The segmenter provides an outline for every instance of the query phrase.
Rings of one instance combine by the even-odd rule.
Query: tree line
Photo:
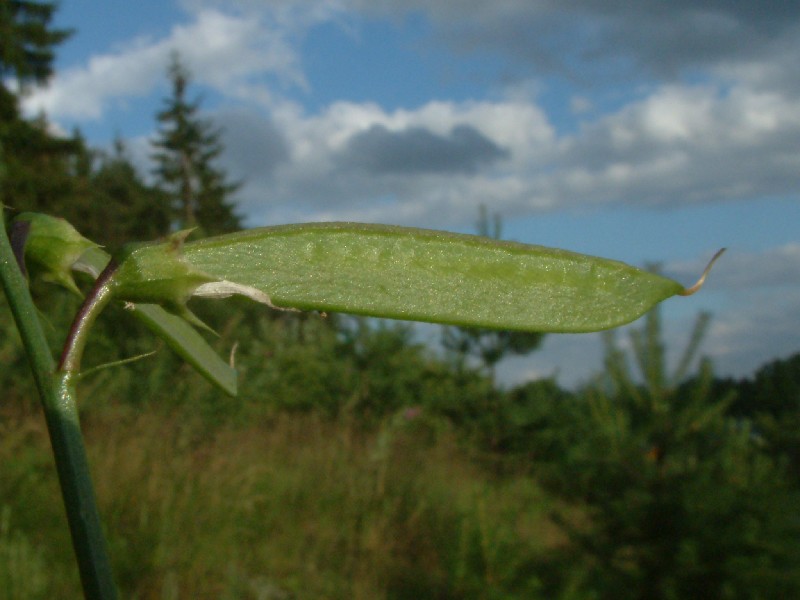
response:
[[[110,153],[90,148],[78,130],[68,137],[53,135],[45,115],[32,119],[24,118],[19,101],[32,87],[45,84],[51,76],[55,47],[69,37],[73,32],[51,27],[55,7],[53,3],[3,1],[0,13],[0,76],[0,142],[4,166],[2,201],[14,210],[43,212],[66,218],[91,239],[114,249],[132,240],[149,240],[178,229],[197,229],[196,235],[212,235],[241,229],[241,217],[236,211],[232,197],[238,186],[216,162],[223,150],[219,129],[202,116],[200,100],[190,98],[191,73],[176,52],[172,56],[166,71],[172,90],[155,117],[158,127],[150,156],[153,166],[148,178],[139,173],[127,154],[124,141],[119,138]]]

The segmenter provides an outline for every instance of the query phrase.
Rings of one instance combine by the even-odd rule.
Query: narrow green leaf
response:
[[[611,328],[636,319],[660,301],[685,291],[682,285],[670,279],[615,261],[537,246],[493,240],[482,237],[400,227],[346,223],[319,223],[269,227],[200,240],[183,245],[183,260],[191,267],[220,281],[199,286],[194,294],[220,296],[241,293],[284,308],[309,309],[491,328],[548,332],[587,332]],[[149,246],[143,252],[159,252],[157,247]]]
[[[152,331],[163,339],[170,348],[190,364],[209,381],[231,396],[237,396],[237,378],[235,369],[224,362],[202,337],[187,321],[180,317],[167,312],[159,306],[151,304],[135,304],[132,313]]]

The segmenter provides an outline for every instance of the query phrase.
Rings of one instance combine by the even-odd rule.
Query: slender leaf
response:
[[[180,317],[169,313],[159,306],[151,304],[136,304],[133,308],[133,314],[147,326],[153,332],[164,340],[170,348],[195,368],[205,378],[231,396],[237,396],[237,378],[235,369],[224,362],[202,337],[187,321]]]

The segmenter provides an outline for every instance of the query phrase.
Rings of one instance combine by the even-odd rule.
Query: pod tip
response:
[[[698,281],[694,285],[679,292],[679,295],[684,296],[690,296],[697,292],[703,285],[712,267],[717,260],[726,250],[726,248],[722,248],[716,252],[709,262]]]

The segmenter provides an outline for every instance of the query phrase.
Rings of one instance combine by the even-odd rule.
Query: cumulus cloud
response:
[[[578,133],[562,140],[561,170],[551,181],[557,193],[568,203],[582,198],[585,203],[614,202],[642,205],[676,205],[750,197],[796,193],[800,160],[796,150],[800,143],[800,101],[769,92],[758,92],[742,86],[730,89],[707,85],[690,87],[666,84],[643,99],[585,125]]]
[[[37,91],[25,99],[24,107],[30,114],[43,111],[55,120],[65,118],[87,120],[101,118],[110,103],[147,95],[163,80],[170,53],[177,50],[191,71],[195,81],[222,90],[231,96],[252,97],[255,88],[265,90],[258,83],[270,75],[294,85],[304,86],[305,82],[297,53],[283,32],[255,19],[230,15],[214,10],[203,10],[188,24],[175,26],[168,37],[160,40],[135,40],[116,52],[92,56],[87,64],[58,73],[48,87]]]
[[[256,176],[260,179],[271,180],[277,167],[289,160],[290,146],[284,135],[268,117],[245,108],[226,109],[215,112],[212,116],[214,124],[219,127],[222,135],[220,140],[225,148],[223,158],[224,166],[234,177],[246,180]]]
[[[305,205],[309,217],[340,218],[361,214],[365,218],[397,222],[412,219],[428,223],[471,223],[477,204],[486,203],[509,218],[538,211],[618,205],[665,207],[796,194],[800,164],[800,103],[775,93],[757,92],[744,87],[725,89],[707,84],[690,87],[666,84],[615,112],[598,115],[571,134],[559,137],[542,109],[531,99],[512,98],[478,102],[431,102],[416,108],[387,112],[375,104],[335,103],[318,113],[308,114],[297,106],[273,113],[273,123],[287,142],[289,157],[257,197],[272,199],[269,218],[276,219],[275,205],[288,204],[294,212]],[[259,218],[268,216],[254,200],[247,205]],[[247,136],[230,140],[234,147],[248,145]],[[231,149],[243,155],[258,156],[258,151]],[[254,164],[251,176],[262,179],[262,170]],[[252,114],[253,124],[242,127],[257,130],[258,115]]]
[[[335,102],[313,113],[274,93],[276,78],[300,89],[306,87],[297,33],[320,22],[346,18],[347,10],[404,12],[417,6],[443,28],[474,28],[473,39],[500,44],[522,43],[505,34],[531,24],[525,43],[540,44],[534,32],[554,19],[590,30],[576,45],[595,43],[595,51],[605,56],[604,44],[630,29],[656,22],[663,30],[650,48],[689,44],[686,36],[700,36],[689,25],[703,23],[702,34],[714,39],[729,30],[748,36],[768,36],[764,47],[787,52],[794,47],[785,35],[797,20],[798,9],[753,10],[744,3],[611,3],[602,7],[589,0],[578,2],[569,12],[549,1],[512,0],[500,3],[439,1],[430,3],[327,0],[222,3],[216,0],[183,0],[191,18],[161,40],[132,42],[118,51],[93,57],[86,65],[62,72],[50,87],[26,99],[30,111],[44,110],[53,118],[98,119],[111,104],[151,92],[163,79],[168,53],[176,48],[192,68],[197,82],[213,89],[226,101],[244,103],[248,108],[223,111],[217,115],[225,129],[226,163],[247,185],[240,196],[254,223],[281,212],[328,218],[359,213],[374,219],[440,221],[444,213],[456,223],[471,220],[476,204],[487,203],[509,217],[537,211],[610,205],[671,206],[796,193],[800,166],[800,99],[777,90],[753,87],[751,80],[735,82],[710,79],[690,86],[676,81],[653,84],[616,110],[603,112],[586,95],[573,95],[573,109],[581,120],[576,131],[560,136],[535,97],[515,94],[483,101],[432,101],[420,106],[388,111],[372,103]],[[761,60],[760,47],[740,43],[736,48],[709,50],[703,56],[740,73]],[[650,51],[632,33],[617,45],[642,57]]]
[[[242,192],[242,198],[255,223],[294,220],[305,210],[305,219],[337,219],[380,220],[397,223],[419,223],[472,222],[478,204],[487,203],[502,206],[518,201],[525,192],[524,180],[517,171],[518,166],[543,158],[553,149],[554,132],[539,107],[516,99],[496,102],[432,102],[411,110],[386,111],[374,104],[336,103],[316,115],[288,105],[273,113],[274,124],[288,144],[289,160],[278,166],[269,180],[254,171],[256,181]],[[251,115],[254,128],[259,117]]]

